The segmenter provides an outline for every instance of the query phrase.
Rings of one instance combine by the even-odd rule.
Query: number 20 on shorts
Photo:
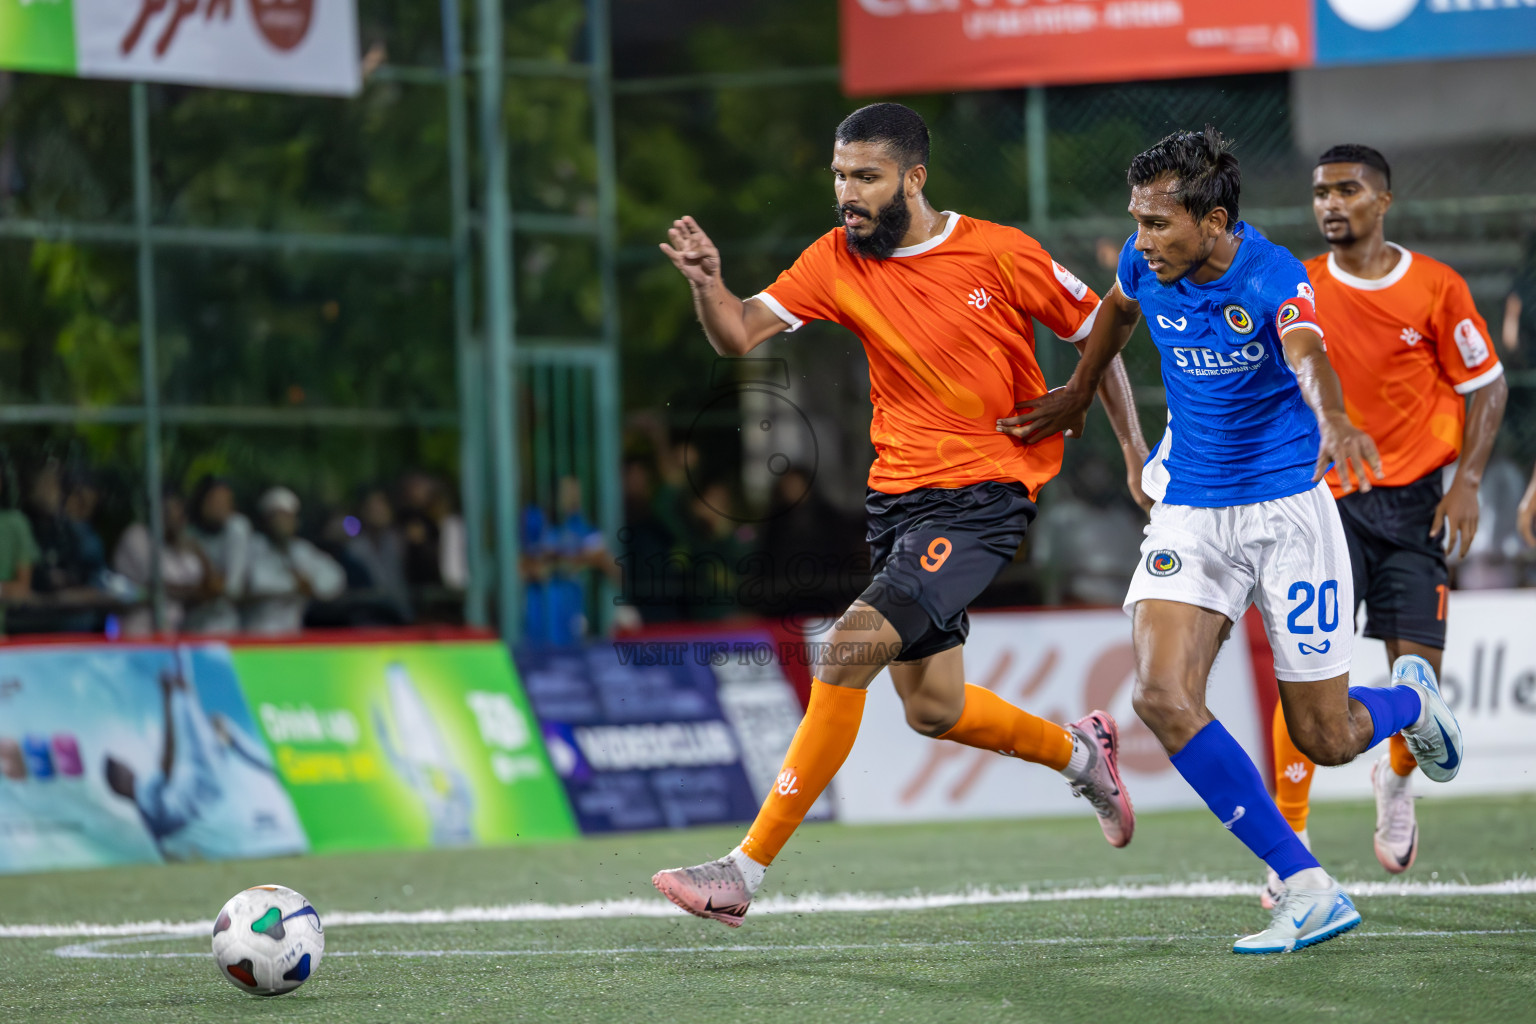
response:
[[[952,552],[953,547],[951,542],[945,537],[939,537],[931,541],[927,549],[927,553],[920,560],[923,569],[930,572],[936,572],[941,568]]]
[[[1317,630],[1328,633],[1335,631],[1339,625],[1338,584],[1336,580],[1328,580],[1315,588],[1311,583],[1303,581],[1294,582],[1288,590],[1288,599],[1298,602],[1287,617],[1287,626],[1293,634],[1314,634],[1314,626],[1303,622],[1309,611],[1316,609],[1314,618]]]

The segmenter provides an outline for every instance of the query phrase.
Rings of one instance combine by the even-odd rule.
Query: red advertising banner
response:
[[[1313,0],[841,0],[843,87],[853,95],[1008,87],[1282,70],[1314,63]]]

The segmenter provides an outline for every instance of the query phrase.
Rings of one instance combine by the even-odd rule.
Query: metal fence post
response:
[[[1044,87],[1031,87],[1026,93],[1025,119],[1026,153],[1028,173],[1029,214],[1031,224],[1037,237],[1049,225],[1049,178],[1046,99]]]
[[[165,591],[162,570],[164,547],[164,512],[162,496],[161,413],[158,385],[158,376],[154,249],[150,234],[151,208],[147,90],[144,82],[133,82],[130,89],[135,221],[139,307],[140,366],[145,438],[145,485],[151,538],[150,589],[154,629],[159,632],[165,629]]]
[[[488,568],[485,541],[484,463],[486,451],[483,366],[473,332],[473,258],[469,222],[469,165],[459,0],[441,0],[448,127],[456,367],[459,404],[460,501],[465,533],[467,569],[464,611],[466,623],[480,627],[487,623]]]
[[[503,125],[504,89],[503,23],[500,0],[477,0],[479,36],[479,113],[481,158],[484,166],[482,238],[485,282],[485,328],[489,389],[490,449],[492,457],[492,484],[495,518],[498,618],[502,640],[510,645],[517,639],[520,621],[521,589],[518,553],[517,421],[514,412],[514,333],[513,276],[506,140]]]
[[[602,303],[601,338],[605,357],[593,377],[596,390],[596,430],[597,456],[595,462],[598,520],[610,544],[616,546],[623,521],[622,473],[620,463],[620,441],[621,423],[618,372],[621,325],[616,271],[617,255],[617,175],[614,131],[609,0],[589,0],[589,25],[591,85],[598,178],[598,240]],[[607,632],[617,598],[612,585],[605,577],[600,584],[600,627]]]

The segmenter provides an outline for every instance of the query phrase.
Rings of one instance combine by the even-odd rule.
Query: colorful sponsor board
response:
[[[97,0],[0,0],[0,67],[93,77],[161,81],[248,89],[354,95],[361,89],[355,6],[352,0]]]
[[[1536,52],[1536,6],[1523,0],[1316,0],[1317,34],[1317,65],[1363,64],[1415,60],[1439,60]]]
[[[243,690],[315,850],[401,849],[515,842],[571,837],[576,831],[560,783],[552,771],[532,715],[503,646],[494,641],[477,642],[255,646],[237,649],[233,655]]]
[[[1536,52],[1536,4],[1516,0],[1155,0],[841,0],[843,85],[851,95],[992,88],[1274,71],[1313,66],[1463,58]]]
[[[1441,691],[1462,727],[1466,748],[1465,759],[1455,780],[1441,786],[1416,777],[1413,792],[1427,798],[1452,798],[1459,795],[1536,791],[1536,634],[1530,627],[1536,620],[1536,592],[1530,591],[1451,592],[1447,604],[1447,638],[1442,665]],[[1343,766],[1318,769],[1311,792],[1315,798],[1370,798],[1370,764],[1382,753],[1380,747]],[[1352,681],[1364,685],[1387,685],[1390,668],[1383,643],[1358,636],[1355,647]]]
[[[583,831],[596,832],[750,821],[775,780],[802,713],[799,702],[779,663],[779,652],[767,631],[623,640],[576,649],[534,648],[518,651],[518,662],[529,698],[541,721],[546,745]],[[832,806],[825,796],[812,810],[812,819],[829,818]]]
[[[1065,724],[1097,708],[1109,711],[1117,721],[1121,741],[1120,769],[1138,810],[1204,807],[1199,798],[1174,769],[1160,744],[1132,710],[1134,670],[1130,619],[1117,609],[1087,611],[974,613],[965,651],[967,679],[1042,717]],[[858,739],[838,778],[837,816],[847,822],[886,822],[1092,814],[1052,770],[993,753],[924,737],[911,730],[886,672],[871,687]],[[1265,748],[1248,645],[1240,630],[1223,648],[1210,677],[1207,704],[1234,737],[1259,758]]]
[[[0,654],[0,871],[24,871],[130,863],[272,856],[302,852],[308,847],[304,832],[242,696],[227,649],[220,645],[111,648],[103,646],[19,648]]]
[[[0,0],[0,68],[11,68],[16,70],[70,74],[75,73],[75,54],[72,0]]]

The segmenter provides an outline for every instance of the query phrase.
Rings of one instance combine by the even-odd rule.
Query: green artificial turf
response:
[[[1298,954],[1244,958],[1229,953],[1231,938],[1267,922],[1254,897],[1217,899],[1103,899],[900,911],[751,915],[740,931],[687,917],[460,924],[363,924],[327,927],[327,957],[313,979],[296,993],[267,1001],[248,998],[217,976],[205,938],[131,938],[93,945],[102,952],[198,953],[194,958],[65,960],[54,952],[83,938],[0,938],[0,1021],[603,1021],[749,1022],[918,1021],[1162,1022],[1373,1021],[1494,1022],[1536,1020],[1536,895],[1370,896],[1357,899],[1365,922],[1356,932]],[[0,924],[209,920],[232,892],[257,882],[278,881],[305,893],[321,912],[430,909],[529,902],[591,903],[631,896],[659,900],[647,882],[655,869],[716,857],[737,840],[737,829],[606,837],[508,849],[338,856],[0,877]],[[814,826],[803,829],[770,874],[764,894],[952,892],[972,887],[1049,889],[1251,878],[1256,895],[1262,869],[1207,813],[1142,815],[1132,847],[1116,852],[1103,843],[1091,818],[889,827]],[[1420,802],[1422,848],[1408,879],[1491,883],[1528,875],[1536,861],[1536,797]],[[1372,808],[1339,803],[1315,808],[1310,831],[1322,863],[1343,880],[1385,880],[1371,850]]]

